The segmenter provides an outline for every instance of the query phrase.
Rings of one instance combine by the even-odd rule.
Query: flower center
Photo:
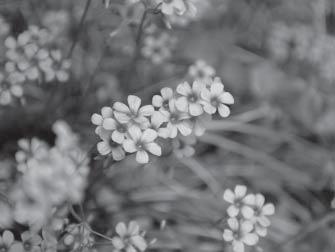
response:
[[[168,109],[169,107],[169,100],[164,100],[162,106],[164,109]]]
[[[121,133],[125,133],[126,131],[126,127],[124,125],[120,124],[118,126],[117,124],[116,130]]]
[[[171,114],[170,117],[170,121],[172,124],[176,124],[179,120],[179,115],[175,113],[173,114]]]
[[[136,143],[137,150],[138,149],[139,150],[143,150],[144,148],[144,146],[143,142],[139,141]]]
[[[111,139],[109,140],[109,144],[111,148],[115,148],[118,147],[119,144],[118,144]]]
[[[188,98],[187,96],[189,102],[193,103],[197,102],[198,98],[197,94],[193,93],[189,95],[188,94]]]
[[[210,101],[211,105],[215,107],[218,107],[220,103],[220,102],[217,97],[212,97]]]
[[[26,251],[30,251],[32,249],[32,245],[30,241],[25,241],[23,244],[23,246],[25,250]]]

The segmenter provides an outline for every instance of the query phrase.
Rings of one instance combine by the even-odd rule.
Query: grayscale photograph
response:
[[[335,252],[335,0],[0,0],[0,252]]]

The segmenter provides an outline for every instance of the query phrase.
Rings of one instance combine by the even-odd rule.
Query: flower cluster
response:
[[[335,82],[335,75],[333,70],[335,65],[335,39],[331,36],[327,34],[319,33],[309,27],[304,25],[296,24],[289,26],[282,23],[276,23],[268,42],[270,51],[275,60],[282,62],[289,60],[298,60],[315,66],[321,77],[331,82]]]
[[[176,41],[176,37],[172,36],[165,32],[161,32],[163,33],[155,34],[151,34],[145,37],[141,51],[144,57],[151,60],[154,64],[160,64],[162,63],[171,57],[173,48],[175,47]]]
[[[227,215],[229,216],[227,229],[224,230],[223,239],[228,242],[232,243],[234,252],[244,252],[244,245],[254,246],[258,243],[259,237],[265,237],[267,233],[267,228],[271,225],[268,216],[273,215],[275,211],[274,205],[270,203],[265,203],[265,197],[261,194],[247,194],[247,188],[242,185],[237,185],[233,191],[229,189],[226,190],[223,195],[223,199],[231,205],[227,209]]]
[[[16,241],[12,232],[7,230],[5,230],[0,238],[0,247],[1,251],[12,252],[31,252],[29,251],[38,252],[42,252],[41,247],[42,239],[39,235],[29,231],[26,231],[21,234],[21,241]]]
[[[305,58],[308,53],[308,45],[309,41],[311,41],[313,34],[309,28],[305,26],[298,24],[289,26],[283,23],[274,23],[272,32],[270,35],[268,42],[269,49],[274,59],[283,62],[289,59],[301,59]]]
[[[63,35],[63,33],[67,31],[70,21],[70,17],[68,12],[64,10],[53,10],[45,13],[42,20],[43,25],[48,28],[53,39],[59,39],[59,36]]]
[[[175,91],[170,88],[163,88],[158,95],[154,95],[152,99],[152,105],[148,105],[141,107],[141,99],[133,95],[128,95],[128,105],[118,102],[114,103],[113,107],[103,107],[100,114],[93,114],[91,120],[96,127],[95,133],[103,140],[98,143],[97,147],[100,155],[111,155],[115,161],[120,161],[125,157],[125,153],[136,153],[136,160],[140,163],[148,163],[150,153],[156,156],[161,156],[161,147],[155,142],[158,137],[164,139],[170,138],[174,139],[180,136],[189,136],[193,134],[200,137],[204,132],[204,122],[210,120],[212,115],[218,112],[221,117],[226,117],[230,115],[230,110],[228,106],[234,103],[234,99],[232,95],[224,90],[224,86],[219,78],[215,78],[204,81],[197,80],[192,83],[185,82],[178,85]]]
[[[60,82],[64,82],[68,80],[68,75],[64,77],[65,73],[67,73],[69,68],[70,62],[64,59],[60,50],[56,50],[48,48],[48,44],[52,38],[48,30],[42,29],[35,26],[30,26],[27,30],[22,33],[16,38],[10,36],[5,41],[5,45],[7,49],[6,55],[7,59],[5,66],[5,70],[10,73],[10,76],[15,76],[14,78],[20,82],[29,81],[42,81],[46,75],[45,81],[48,82],[56,80]]]
[[[49,147],[48,144],[35,138],[30,140],[23,139],[19,141],[20,149],[16,154],[19,170],[22,174],[11,194],[11,198],[15,204],[14,209],[14,219],[20,223],[27,223],[39,227],[44,224],[51,217],[54,208],[67,202],[74,203],[79,203],[83,196],[83,192],[85,188],[88,171],[88,161],[85,153],[79,147],[78,137],[74,134],[66,123],[62,121],[59,121],[54,124],[53,129],[57,137],[55,147]]]
[[[141,251],[141,252],[146,250],[148,246],[148,242],[146,241],[144,237],[145,233],[144,232],[140,232],[140,228],[138,224],[134,221],[131,221],[128,225],[128,226],[124,223],[122,222],[118,223],[115,228],[116,234],[117,235],[112,238],[112,243],[114,248],[113,252],[131,251],[134,252]]]
[[[23,91],[23,84],[30,82],[36,83],[57,81],[60,82],[66,82],[69,78],[70,61],[62,56],[62,52],[58,49],[51,48],[52,37],[50,32],[45,29],[41,29],[36,26],[29,26],[29,28],[20,34],[17,37],[9,36],[4,40],[5,52],[4,66],[0,74],[0,100],[1,104],[6,104],[10,103],[13,97],[21,98]]]

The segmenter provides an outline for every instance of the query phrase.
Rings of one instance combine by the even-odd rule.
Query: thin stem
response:
[[[133,58],[130,64],[129,69],[126,76],[124,86],[125,86],[127,90],[125,91],[129,91],[129,89],[131,82],[132,78],[131,77],[135,74],[136,77],[136,74],[133,72],[136,72],[136,65],[138,60],[140,56],[141,45],[144,26],[148,13],[148,9],[145,9],[142,16],[136,35],[135,40],[135,50]]]
[[[81,17],[79,25],[78,31],[74,39],[69,52],[68,54],[68,58],[70,58],[77,43],[79,38],[79,36],[82,30],[84,22],[88,12],[89,8],[91,4],[92,0],[87,0],[84,10],[84,11]]]

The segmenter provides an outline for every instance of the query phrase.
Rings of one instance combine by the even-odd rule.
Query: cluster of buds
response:
[[[245,244],[251,246],[255,246],[258,242],[260,237],[265,237],[267,234],[267,228],[271,225],[268,216],[273,215],[275,211],[274,205],[270,203],[265,203],[265,197],[261,194],[247,194],[247,188],[242,185],[237,185],[233,191],[229,189],[226,190],[223,195],[223,199],[231,205],[227,209],[227,214],[229,217],[227,222],[229,226],[224,230],[223,239],[228,242],[232,243],[232,245],[234,252],[243,252]]]
[[[119,161],[125,158],[126,153],[136,153],[136,160],[140,163],[148,163],[150,153],[156,156],[160,156],[162,152],[160,147],[156,142],[158,138],[165,139],[174,139],[180,136],[188,136],[193,135],[200,136],[205,132],[204,121],[211,120],[211,116],[217,112],[222,117],[227,117],[230,113],[229,105],[234,104],[234,99],[232,95],[224,90],[224,86],[219,78],[212,78],[205,81],[197,80],[191,84],[187,82],[182,83],[177,86],[176,90],[166,87],[161,90],[159,95],[154,95],[152,99],[152,105],[141,106],[141,99],[133,95],[128,95],[128,105],[116,101],[112,107],[103,107],[100,114],[93,114],[91,120],[93,124],[97,126],[95,132],[103,140],[97,144],[98,150],[101,155],[112,155],[114,160]]]

